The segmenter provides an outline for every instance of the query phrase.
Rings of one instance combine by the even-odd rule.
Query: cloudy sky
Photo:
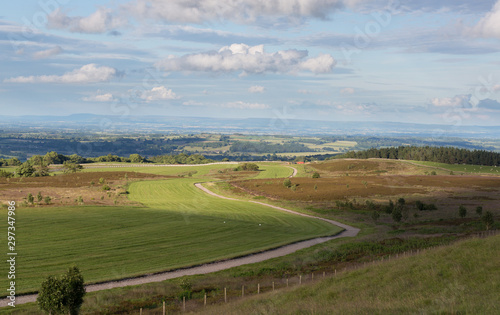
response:
[[[89,113],[111,115],[158,115],[237,118],[247,117],[284,118],[341,121],[387,121],[468,125],[500,125],[500,0],[398,0],[127,0],[121,1],[25,0],[21,2],[2,1],[0,15],[0,115],[67,115],[77,113]]]

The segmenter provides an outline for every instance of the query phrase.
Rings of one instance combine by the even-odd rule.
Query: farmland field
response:
[[[87,282],[96,282],[134,276],[198,264],[215,260],[239,256],[318,236],[336,234],[340,229],[322,221],[293,215],[259,205],[244,202],[225,200],[210,196],[194,187],[194,183],[200,180],[192,178],[174,178],[162,180],[134,182],[129,187],[130,199],[145,206],[99,206],[22,207],[17,210],[16,222],[17,226],[19,279],[18,293],[37,290],[42,280],[51,274],[59,274],[74,262],[81,269]],[[146,169],[153,173],[174,174],[186,168],[140,168],[140,172]],[[196,175],[208,173],[211,168],[228,167],[226,164],[217,166],[185,167],[192,171],[199,171]],[[6,219],[0,222],[0,229],[6,230]],[[5,273],[6,264],[1,264],[0,272]],[[0,285],[7,286],[7,280],[2,278]],[[58,175],[52,179],[64,178],[65,175]],[[130,169],[118,168],[120,172]]]

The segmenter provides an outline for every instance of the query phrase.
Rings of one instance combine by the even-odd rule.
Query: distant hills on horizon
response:
[[[0,116],[0,129],[7,128],[25,127],[50,129],[65,128],[95,131],[143,132],[148,133],[177,132],[181,133],[190,132],[198,133],[203,132],[222,133],[276,134],[295,135],[325,135],[344,134],[348,135],[405,136],[433,137],[437,138],[450,137],[500,138],[500,126],[461,126],[391,122],[349,121],[332,121],[268,118],[237,118],[233,119],[225,118],[150,116],[121,116],[86,114],[73,114],[66,116],[38,116],[34,115],[12,116]]]

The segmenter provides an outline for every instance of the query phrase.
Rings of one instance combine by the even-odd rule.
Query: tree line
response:
[[[64,173],[74,173],[82,168],[81,164],[101,162],[115,162],[138,163],[178,164],[205,164],[214,162],[214,160],[209,159],[199,154],[194,154],[190,155],[185,153],[181,153],[176,155],[162,155],[149,158],[144,157],[138,154],[132,154],[128,157],[122,157],[110,154],[103,156],[92,158],[87,158],[74,154],[69,156],[60,154],[56,152],[48,152],[45,156],[35,155],[23,163],[16,159],[3,160],[0,160],[2,163],[0,166],[17,166],[15,173],[4,170],[0,170],[0,177],[14,177],[15,175],[21,177],[40,177],[49,175],[49,170],[48,166],[52,164],[62,165]]]
[[[438,147],[426,146],[422,147],[412,146],[398,146],[400,147],[395,147],[375,149],[376,148],[356,152],[352,151],[338,157],[341,158],[356,158],[360,159],[375,158],[379,158],[422,161],[426,161],[450,164],[466,164],[490,166],[500,166],[500,153],[482,150],[474,150],[462,149],[451,147]]]

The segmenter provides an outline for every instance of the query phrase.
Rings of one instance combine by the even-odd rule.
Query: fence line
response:
[[[229,303],[252,295],[252,287],[255,294],[257,294],[295,287],[305,284],[318,282],[327,277],[334,278],[345,273],[367,267],[381,264],[384,262],[391,261],[414,256],[432,249],[448,247],[451,244],[444,244],[420,249],[413,249],[400,253],[384,255],[379,258],[368,262],[358,263],[345,267],[340,270],[333,268],[331,272],[322,271],[320,274],[312,272],[307,274],[299,274],[294,276],[281,278],[272,278],[264,283],[258,282],[246,283],[242,285],[235,286],[235,285],[223,287],[223,295],[217,294],[215,291],[210,298],[211,304],[207,297],[207,293],[200,299],[191,299],[189,302],[191,308],[187,310],[193,310],[205,307],[212,304]],[[490,230],[472,234],[465,239],[484,238],[499,235],[500,230]],[[186,311],[188,302],[184,297],[182,301],[176,301],[174,305],[176,309],[175,312],[182,312]],[[165,302],[163,302],[163,314],[165,314]],[[143,315],[143,310],[141,307],[139,315]]]

